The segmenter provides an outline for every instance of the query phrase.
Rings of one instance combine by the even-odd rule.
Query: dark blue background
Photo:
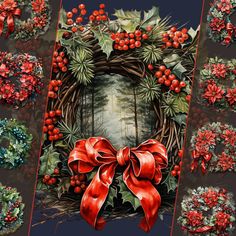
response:
[[[160,14],[162,18],[166,16],[172,16],[171,22],[180,25],[187,23],[187,26],[195,28],[199,25],[202,5],[202,0],[138,0],[134,1],[124,0],[108,1],[90,0],[86,0],[82,2],[85,3],[89,12],[98,8],[99,3],[106,3],[106,10],[111,14],[115,11],[113,10],[122,8],[125,10],[137,9],[135,10],[148,10],[153,6],[160,6]],[[118,236],[124,235],[125,236],[142,236],[147,235],[137,227],[140,220],[135,218],[133,219],[129,219],[117,220],[112,222],[108,222],[104,230],[100,232],[95,231],[82,220],[71,219],[61,224],[57,224],[61,219],[54,221],[50,221],[37,227],[33,227],[31,231],[31,236],[70,236],[74,235],[99,236],[103,235]],[[153,236],[166,236],[170,235],[170,231],[172,216],[169,214],[164,216],[164,221],[159,220],[153,229],[148,235]],[[66,10],[70,10],[74,7],[81,3],[81,2],[70,0],[64,0],[63,6]],[[35,210],[33,224],[40,217],[40,213]]]

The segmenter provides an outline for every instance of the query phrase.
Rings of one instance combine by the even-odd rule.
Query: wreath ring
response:
[[[203,100],[205,105],[211,105],[218,110],[230,109],[234,111],[236,110],[236,82],[235,78],[236,72],[235,68],[236,68],[236,60],[226,60],[222,59],[215,57],[217,58],[209,58],[208,62],[204,66],[200,73],[201,74],[200,83],[200,88],[201,97]]]
[[[11,104],[17,108],[22,107],[30,100],[34,100],[36,95],[40,93],[43,86],[42,79],[43,71],[41,63],[39,62],[37,58],[28,54],[15,54],[4,52],[0,52],[0,101],[4,103]]]
[[[8,148],[2,147],[0,147],[0,167],[10,169],[16,168],[23,164],[30,148],[32,139],[32,135],[28,133],[26,127],[20,124],[15,120],[11,119],[10,120],[6,119],[2,119],[4,120],[0,120],[0,141],[4,142],[5,141],[9,142]]]
[[[235,205],[232,194],[228,192],[224,189],[215,187],[199,187],[196,189],[188,189],[188,195],[184,196],[184,198],[181,204],[182,208],[181,215],[178,219],[179,224],[181,225],[183,230],[186,231],[192,235],[232,235],[232,231],[235,229],[233,225],[235,221],[234,214],[235,216]],[[204,214],[209,212],[209,214]]]
[[[0,202],[2,206],[0,217],[0,235],[6,235],[14,233],[23,223],[23,215],[24,203],[22,203],[22,198],[15,188],[8,187],[4,186],[0,183]]]
[[[224,172],[229,171],[236,172],[236,150],[235,146],[236,140],[236,129],[230,125],[218,123],[213,123],[206,125],[198,130],[196,134],[192,137],[191,144],[192,155],[193,161],[191,166],[191,170],[194,171],[200,163],[203,174],[204,172],[205,174],[208,168],[210,172]],[[218,145],[224,145],[224,150],[219,154],[216,153]]]
[[[235,42],[236,38],[236,29],[235,25],[231,22],[230,16],[235,12],[236,8],[236,2],[233,0],[216,0],[212,5],[210,9],[207,17],[209,36],[213,41],[221,43],[223,45],[229,46],[230,44]]]
[[[28,40],[32,38],[36,38],[40,35],[45,33],[49,27],[51,15],[50,6],[48,0],[1,0],[0,3],[0,35],[4,34],[6,37],[11,36],[11,38],[15,39]],[[30,17],[26,20],[21,20],[20,17],[22,13],[23,8],[30,13]]]

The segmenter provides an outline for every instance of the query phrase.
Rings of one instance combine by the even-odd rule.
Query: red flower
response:
[[[227,95],[226,96],[228,101],[230,105],[233,105],[236,101],[236,88],[232,89],[228,89],[227,91]]]
[[[219,32],[226,27],[224,20],[222,20],[218,18],[213,18],[210,23],[210,25],[211,29]]]
[[[208,84],[208,85],[203,96],[205,98],[211,103],[213,104],[218,100],[222,99],[223,97],[224,92],[225,94],[224,90],[223,90],[215,84]]]
[[[236,139],[236,132],[231,130],[226,130],[222,136],[222,138],[225,140],[225,144],[229,144],[233,146],[235,145]]]
[[[0,98],[3,99],[8,99],[12,98],[15,90],[14,85],[8,84],[8,83],[6,84],[2,84],[0,87]]]
[[[4,0],[1,5],[0,7],[0,11],[13,11],[17,6],[17,2],[16,2],[13,0]]]
[[[45,1],[43,0],[34,0],[36,1],[32,1],[32,5],[33,11],[37,13],[41,13],[45,8]]]
[[[197,226],[201,225],[203,220],[203,216],[202,213],[201,213],[197,211],[189,211],[186,216],[188,220],[188,224],[194,227]]]
[[[34,22],[34,26],[41,29],[46,26],[47,22],[47,18],[45,14],[39,17],[35,17],[33,18]]]
[[[232,157],[228,156],[224,151],[220,157],[219,155],[219,159],[217,165],[223,169],[223,171],[228,171],[226,170],[234,169],[235,162]]]
[[[214,145],[216,144],[215,140],[216,138],[216,134],[209,130],[205,130],[203,131],[198,131],[196,139],[196,143],[199,145]]]
[[[211,208],[217,205],[218,203],[218,193],[215,191],[211,189],[209,189],[208,192],[203,193],[202,196],[203,197],[206,204]]]
[[[230,1],[231,0],[221,0],[221,2],[217,4],[218,9],[222,12],[227,12],[225,13],[230,14],[231,10],[233,7]]]
[[[32,72],[34,68],[34,64],[29,62],[26,62],[22,64],[21,68],[23,73],[31,73]]]
[[[16,93],[15,96],[16,96],[16,100],[22,101],[21,102],[26,100],[29,96],[28,92],[25,90],[21,90],[21,91]]]
[[[216,76],[218,78],[225,78],[227,73],[227,69],[228,69],[226,65],[225,64],[221,64],[219,63],[217,64],[213,64],[212,67],[212,74]]]
[[[218,212],[216,215],[216,220],[215,224],[218,229],[220,230],[224,230],[230,223],[230,217],[232,217],[228,214],[223,212]]]
[[[6,66],[6,64],[1,64],[0,69],[0,76],[5,77],[6,78],[10,71]]]

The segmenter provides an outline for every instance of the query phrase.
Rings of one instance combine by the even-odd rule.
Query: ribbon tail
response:
[[[87,221],[87,223],[94,227],[95,229],[100,230],[105,226],[105,220],[101,217],[99,218],[98,216],[101,209],[106,200],[109,193],[109,189],[114,177],[117,164],[114,162],[115,163],[108,164],[104,164],[100,166],[96,174],[90,184],[87,188],[82,198],[81,204],[80,207],[80,213],[83,218]]]
[[[149,180],[143,180],[137,179],[131,167],[129,165],[125,171],[123,175],[123,178],[124,182],[128,188],[139,200],[144,212],[145,216],[141,221],[139,226],[146,232],[149,232],[154,225],[157,219],[158,215],[158,211],[161,204],[161,197],[157,190],[156,189]]]
[[[201,163],[201,169],[203,174],[206,174],[206,169],[207,171],[206,165],[206,161],[203,159]]]
[[[2,35],[4,27],[5,16],[1,15],[0,16],[0,35]]]
[[[14,26],[15,28],[14,23],[14,19],[12,14],[8,15],[7,19],[8,31],[6,35],[7,38],[13,31],[14,33]]]

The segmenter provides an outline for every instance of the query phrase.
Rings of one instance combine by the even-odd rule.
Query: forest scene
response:
[[[80,99],[81,99],[80,105],[78,109],[77,118],[78,125],[80,128],[81,136],[85,138],[100,136],[108,138],[116,148],[121,148],[125,146],[135,147],[150,137],[154,131],[155,124],[154,123],[154,112],[150,104],[146,103],[140,98],[137,86],[137,82],[129,78],[116,74],[106,74],[108,75],[97,76],[93,81],[91,85],[86,87]]]

